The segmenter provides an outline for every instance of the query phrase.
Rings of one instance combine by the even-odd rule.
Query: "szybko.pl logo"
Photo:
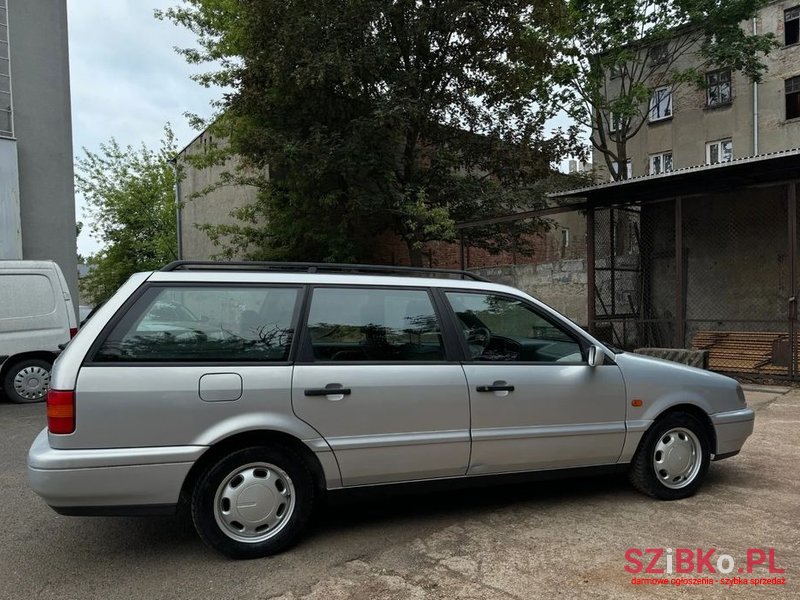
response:
[[[747,548],[743,566],[730,554],[718,553],[716,548],[707,549],[679,547],[675,548],[629,548],[625,553],[625,570],[632,575],[654,575],[658,577],[633,577],[631,583],[639,584],[686,585],[690,584],[705,585],[721,584],[726,585],[785,585],[784,569],[777,565],[775,548]],[[738,576],[716,578],[711,576],[718,575],[727,576],[734,573]],[[682,576],[677,578],[663,577],[675,574]],[[760,577],[747,577],[755,573]],[[771,577],[763,577],[766,573]]]

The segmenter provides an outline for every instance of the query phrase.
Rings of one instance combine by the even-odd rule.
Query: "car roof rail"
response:
[[[384,275],[401,275],[405,276],[424,275],[430,276],[443,275],[483,282],[490,281],[474,273],[464,270],[383,265],[334,263],[302,262],[231,261],[176,260],[166,265],[159,271],[166,272],[185,270],[197,270],[220,271],[226,270],[329,273],[375,274]]]

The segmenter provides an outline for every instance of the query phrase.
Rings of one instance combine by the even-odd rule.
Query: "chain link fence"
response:
[[[600,340],[629,351],[640,348],[668,348],[706,350],[710,370],[757,378],[791,377],[800,373],[800,344],[794,329],[796,304],[790,301],[793,290],[800,289],[800,281],[791,282],[792,274],[800,271],[796,237],[800,222],[792,229],[786,219],[796,218],[787,198],[787,186],[778,184],[726,194],[709,194],[600,208],[593,210],[593,237],[587,228],[592,225],[586,211],[574,210],[536,219],[548,224],[525,237],[521,245],[496,254],[470,246],[470,230],[465,228],[461,251],[461,265],[494,281],[510,284],[530,293],[585,327],[593,323],[593,332]],[[586,250],[593,239],[593,253]]]

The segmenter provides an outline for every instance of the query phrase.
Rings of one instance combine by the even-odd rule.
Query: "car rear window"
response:
[[[96,352],[94,361],[101,362],[283,362],[288,360],[293,334],[293,324],[299,292],[299,288],[255,286],[178,286],[174,287],[152,287],[142,294],[113,328]]]
[[[396,362],[445,360],[440,327],[430,298],[426,290],[366,288],[316,288],[313,294],[308,320],[308,329],[314,359],[324,361],[387,361]]]

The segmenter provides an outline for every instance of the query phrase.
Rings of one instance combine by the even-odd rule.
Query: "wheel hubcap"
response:
[[[222,531],[229,537],[235,540],[250,543],[258,543],[277,535],[289,521],[295,506],[295,496],[293,483],[285,471],[269,463],[252,463],[236,469],[225,478],[216,492],[214,504],[214,516]]]
[[[680,489],[690,484],[696,477],[702,464],[702,447],[696,435],[691,431],[685,428],[675,428],[664,433],[656,444],[653,457],[653,466],[657,477],[664,486],[673,489]]]
[[[42,398],[46,395],[50,382],[50,372],[45,368],[38,366],[27,366],[18,372],[14,378],[14,389],[19,396],[28,400],[37,400]]]

